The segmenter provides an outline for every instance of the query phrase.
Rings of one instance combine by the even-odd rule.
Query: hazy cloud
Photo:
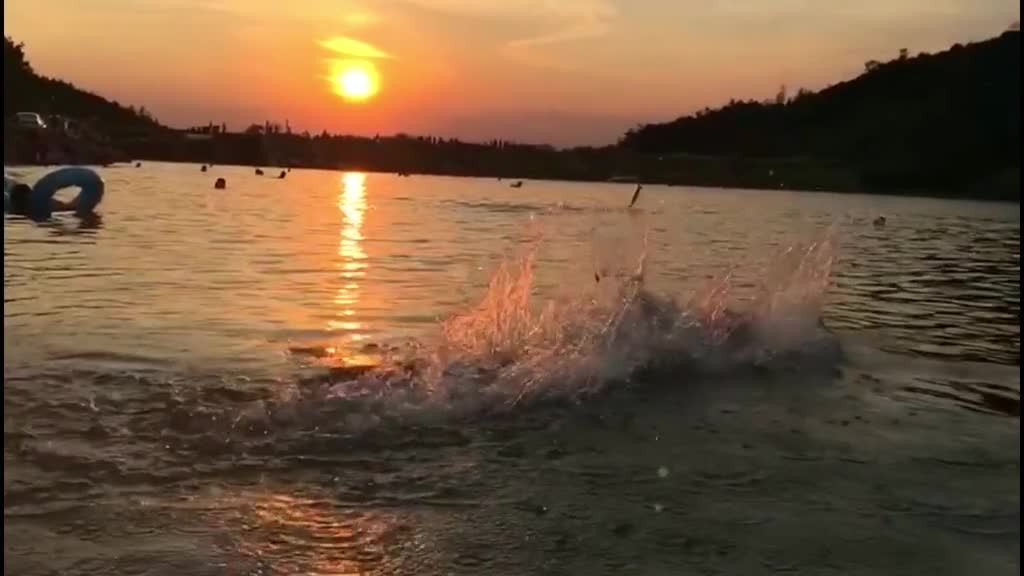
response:
[[[361,10],[347,12],[343,18],[344,22],[350,26],[357,27],[371,26],[379,21],[379,17],[375,14],[371,12],[362,10]]]
[[[507,44],[507,48],[524,48],[548,45],[594,37],[602,36],[608,32],[611,26],[611,21],[617,13],[613,5],[604,0],[566,0],[562,1],[543,2],[537,14],[545,22],[543,31],[539,30],[536,35],[511,41]]]
[[[969,10],[975,0],[905,0],[898,2],[872,0],[855,3],[843,2],[825,3],[809,0],[776,0],[772,2],[765,2],[761,0],[712,0],[710,7],[732,17],[773,17],[802,15],[806,17],[830,17],[852,21],[861,19],[866,20],[875,20],[916,18],[938,15],[957,15]]]
[[[357,58],[376,59],[389,59],[394,57],[382,50],[368,43],[356,39],[343,36],[334,36],[325,40],[318,41],[319,46],[334,52],[340,55]]]
[[[526,36],[509,40],[504,44],[503,49],[508,52],[522,52],[527,49],[602,36],[610,30],[612,21],[618,12],[609,0],[503,0],[492,2],[473,0],[405,0],[409,3],[425,9],[446,13],[508,21],[520,29],[525,22],[536,30]]]
[[[493,139],[501,139],[532,143],[544,143],[562,147],[585,145],[606,145],[614,143],[627,129],[636,125],[637,118],[614,115],[581,113],[562,110],[515,110],[507,109],[484,111],[447,118],[431,126],[430,131],[442,134],[448,134],[471,141],[485,141]]]

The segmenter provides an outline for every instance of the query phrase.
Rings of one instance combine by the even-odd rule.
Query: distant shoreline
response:
[[[452,172],[430,171],[412,171],[406,172],[350,166],[331,167],[302,165],[246,164],[201,162],[138,157],[104,164],[95,162],[38,164],[28,163],[5,163],[5,169],[47,168],[71,164],[87,165],[107,168],[116,167],[135,170],[133,163],[138,161],[143,163],[142,169],[150,162],[195,166],[197,171],[204,164],[248,170],[258,166],[271,171],[288,167],[298,170],[314,170],[340,172],[353,171],[371,174],[386,174],[400,177],[403,173],[410,177],[423,176],[509,181],[520,180],[527,182],[561,182],[585,184],[604,184],[610,187],[618,186],[627,191],[635,183],[652,186],[697,188],[707,190],[729,190],[751,192],[781,192],[814,193],[894,197],[925,198],[974,202],[998,202],[1020,205],[1019,190],[1017,196],[998,197],[990,196],[968,197],[953,192],[922,190],[870,190],[863,188],[849,188],[765,187],[703,183],[672,182],[633,178],[617,180],[590,178],[570,178],[554,176],[529,176],[521,175],[495,176]]]
[[[5,36],[5,162],[106,164],[132,160],[292,167],[486,178],[535,179],[575,182],[637,181],[650,184],[740,189],[814,191],[1020,202],[1020,32],[1013,29],[989,40],[954,46],[940,53],[912,55],[905,50],[888,62],[868,61],[862,74],[814,92],[801,89],[790,95],[784,86],[772,100],[731,100],[717,108],[706,108],[666,122],[639,125],[608,146],[564,148],[507,141],[467,142],[439,136],[399,134],[369,137],[292,131],[288,125],[268,121],[231,132],[223,122],[177,130],[162,124],[143,107],[126,106],[34,72],[21,45]],[[42,122],[19,122],[16,114],[25,112]]]

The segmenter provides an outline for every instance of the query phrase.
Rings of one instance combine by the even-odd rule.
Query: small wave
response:
[[[190,377],[164,385],[143,387],[146,401],[128,426],[136,435],[155,434],[174,449],[217,455],[238,441],[254,452],[267,441],[267,449],[276,453],[297,441],[366,444],[396,434],[394,442],[406,442],[409,431],[418,442],[428,430],[443,430],[442,440],[449,443],[452,424],[503,415],[528,427],[573,404],[613,390],[635,389],[643,395],[648,386],[678,386],[742,370],[834,361],[838,342],[821,324],[820,311],[833,258],[831,236],[822,240],[786,248],[767,268],[757,292],[744,298],[729,270],[694,293],[681,296],[657,294],[645,286],[646,246],[631,266],[604,266],[591,286],[581,288],[571,297],[542,299],[535,293],[534,270],[539,240],[501,263],[478,304],[441,321],[433,338],[397,346],[383,345],[361,350],[358,363],[332,367],[325,375],[320,368],[288,381],[234,383]],[[95,397],[77,399],[75,404],[101,413],[125,411],[123,390],[106,406],[110,382],[95,385]],[[299,342],[289,350],[298,360],[322,366],[336,357],[334,348]],[[151,366],[146,358],[101,356],[102,363],[114,362],[136,374]],[[72,357],[77,362],[95,358],[89,354]],[[169,397],[153,396],[154,389],[168,393]]]
[[[629,385],[654,375],[703,373],[766,365],[794,355],[836,352],[837,342],[823,327],[820,313],[834,257],[831,231],[822,239],[785,248],[766,269],[754,296],[743,299],[733,285],[730,271],[697,292],[684,297],[656,294],[645,287],[646,245],[633,267],[595,272],[594,284],[571,297],[539,301],[534,289],[534,269],[539,240],[519,254],[505,259],[495,272],[480,303],[441,322],[436,339],[402,348],[385,350],[379,365],[336,369],[312,398],[320,411],[330,403],[354,423],[359,419],[347,410],[363,411],[368,422],[396,416],[410,419],[430,414],[456,418],[507,411],[547,400],[578,401],[615,385]]]
[[[483,210],[488,212],[501,213],[525,213],[538,212],[547,209],[547,206],[539,204],[504,202],[472,201],[458,200],[445,201],[445,203],[457,208],[475,210]]]
[[[450,200],[443,203],[456,208],[506,214],[575,213],[600,214],[613,214],[623,212],[624,208],[620,206],[596,206],[578,205],[566,202],[548,203],[526,203],[491,201],[480,201]],[[633,212],[646,212],[641,208],[634,208]],[[654,214],[660,210],[653,210]]]

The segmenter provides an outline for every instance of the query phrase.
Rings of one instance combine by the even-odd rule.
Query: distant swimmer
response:
[[[629,205],[631,209],[637,201],[639,196],[642,189],[642,184],[637,184]]]
[[[201,167],[201,172],[206,172],[208,169],[207,165],[203,164]]]
[[[226,180],[223,177],[219,178],[215,181],[214,189],[226,189]]]
[[[255,175],[264,175],[264,171],[262,169],[258,168],[256,168],[255,171]]]
[[[886,223],[886,218],[883,216],[878,216],[873,222],[874,226],[879,227],[884,226]]]
[[[137,168],[142,166],[141,162],[136,162],[135,167]]]
[[[519,181],[511,182],[510,187],[515,188],[520,188],[523,186],[523,182],[521,180]]]
[[[278,178],[280,179],[284,179],[286,176],[286,171],[282,170],[279,175]]]

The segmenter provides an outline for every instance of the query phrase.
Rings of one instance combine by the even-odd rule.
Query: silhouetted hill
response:
[[[586,180],[624,179],[656,183],[728,187],[813,189],[878,193],[911,193],[983,199],[1019,199],[1020,65],[1020,33],[1014,30],[991,40],[952,48],[936,55],[902,56],[888,63],[869,62],[863,75],[814,93],[802,90],[790,99],[782,92],[773,102],[737,101],[662,124],[648,124],[628,132],[617,145],[564,149],[499,141],[471,143],[431,136],[398,135],[381,137],[297,134],[270,122],[229,134],[225,126],[213,123],[183,131],[164,127],[141,107],[138,111],[34,72],[20,44],[4,37],[5,117],[22,110],[73,119],[74,130],[52,127],[45,133],[18,129],[5,122],[5,162],[99,163],[133,158],[203,163],[309,167],[476,176]]]
[[[815,93],[801,92],[790,100],[782,92],[774,102],[734,101],[719,109],[707,110],[666,123],[644,125],[625,134],[620,146],[646,155],[684,154],[721,157],[793,158],[800,157],[838,163],[859,174],[861,186],[868,191],[916,190],[966,194],[983,197],[1019,197],[1020,73],[1020,31],[1009,31],[994,39],[966,45],[957,45],[941,53],[899,58],[885,63],[869,62],[863,75]],[[1008,193],[1005,179],[1016,180],[1016,194]]]
[[[16,112],[35,112],[45,115],[58,115],[99,124],[108,135],[119,137],[151,133],[155,131],[167,130],[147,113],[144,107],[137,110],[80,89],[64,81],[39,75],[35,72],[25,56],[23,45],[5,36],[4,43],[4,112],[5,118]]]

